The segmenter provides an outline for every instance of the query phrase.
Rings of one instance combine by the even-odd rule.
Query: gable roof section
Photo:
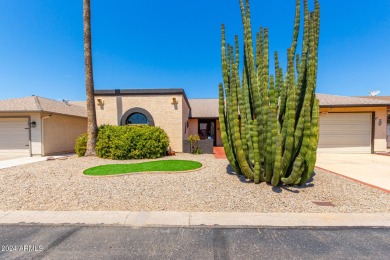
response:
[[[29,96],[27,97],[10,99],[4,100],[0,100],[0,112],[44,112],[82,117],[87,117],[86,108],[84,107],[72,104],[67,104],[64,102],[45,98],[37,96]]]
[[[325,94],[318,94],[317,92],[316,97],[319,99],[320,103],[320,107],[354,107],[371,106],[378,107],[382,106],[383,107],[390,106],[390,100],[384,100],[368,98],[357,97],[345,96],[341,96]]]
[[[190,117],[193,118],[218,118],[219,116],[219,99],[189,99],[189,101],[191,108],[191,112]]]

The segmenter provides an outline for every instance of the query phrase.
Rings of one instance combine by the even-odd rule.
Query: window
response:
[[[149,124],[147,117],[143,114],[141,113],[133,113],[127,118],[126,123],[127,124]]]
[[[120,125],[127,125],[138,124],[154,126],[154,120],[151,114],[146,110],[142,108],[138,107],[134,107],[129,109],[122,115],[120,122]]]

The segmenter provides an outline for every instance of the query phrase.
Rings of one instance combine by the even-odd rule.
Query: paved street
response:
[[[1,248],[0,259],[354,259],[388,259],[388,252],[390,252],[390,229],[386,228],[254,228],[211,228],[207,227],[187,228],[135,228],[119,226],[52,225],[0,225],[0,242]]]

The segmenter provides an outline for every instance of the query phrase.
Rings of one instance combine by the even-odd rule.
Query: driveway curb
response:
[[[184,212],[162,211],[142,211],[138,212],[126,211],[0,211],[0,224],[63,224],[110,225],[119,225],[135,227],[207,227],[211,226],[226,227],[390,227],[390,213],[251,213],[229,212]]]

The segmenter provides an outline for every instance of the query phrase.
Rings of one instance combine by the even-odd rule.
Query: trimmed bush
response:
[[[87,141],[87,134],[85,133],[83,134],[82,134],[76,139],[75,150],[76,154],[80,157],[84,156],[86,151]]]
[[[109,159],[119,159],[117,160],[132,159],[158,158],[166,155],[166,154],[169,143],[169,139],[165,131],[160,128],[146,125],[113,126],[109,125],[104,125],[99,128],[96,146],[96,152],[99,157]]]

